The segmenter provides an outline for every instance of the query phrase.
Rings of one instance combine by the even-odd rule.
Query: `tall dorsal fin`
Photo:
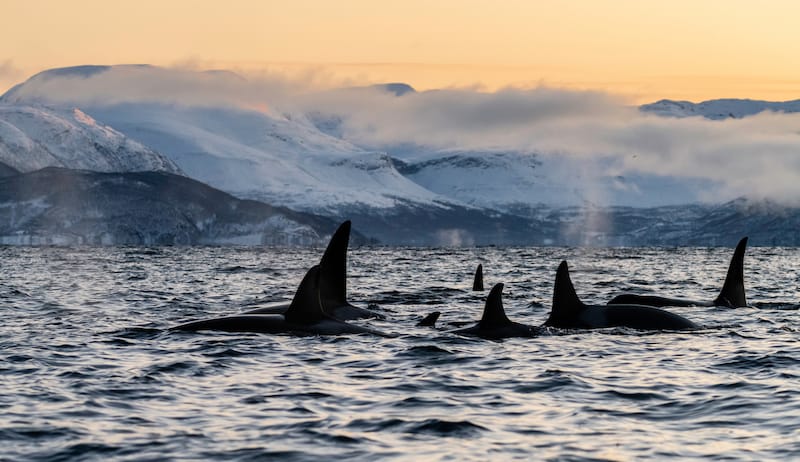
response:
[[[735,307],[743,307],[747,306],[743,277],[744,271],[743,264],[744,256],[748,240],[745,236],[739,242],[735,250],[730,263],[724,284],[720,293],[716,300],[714,300],[714,305],[718,306]]]
[[[568,265],[566,261],[562,261],[558,268],[555,281],[551,313],[544,325],[558,326],[563,324],[572,322],[585,307],[579,298],[575,290],[569,274]]]
[[[504,283],[497,283],[491,290],[487,298],[482,318],[479,323],[480,328],[489,328],[500,327],[511,324],[511,321],[506,316],[502,302],[502,291],[504,287]]]
[[[338,306],[347,304],[346,297],[346,283],[347,255],[351,225],[349,220],[342,223],[334,233],[331,238],[327,247],[320,261],[320,279],[319,284],[320,296],[330,305]]]
[[[484,291],[483,277],[483,273],[482,264],[478,264],[474,276],[473,286],[472,291]]]
[[[306,274],[300,284],[287,311],[284,314],[285,319],[289,322],[297,324],[312,324],[317,322],[326,317],[323,311],[320,299],[319,288],[320,266],[315,264]]]

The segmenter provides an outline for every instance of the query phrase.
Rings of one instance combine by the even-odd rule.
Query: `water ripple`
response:
[[[0,248],[5,276],[0,283],[0,373],[5,391],[0,396],[0,460],[307,460],[311,459],[404,460],[654,460],[671,459],[784,460],[800,458],[797,431],[800,427],[800,352],[796,289],[800,270],[800,249],[749,248],[746,266],[748,297],[755,309],[675,308],[676,312],[706,327],[693,333],[644,333],[627,329],[575,330],[543,329],[541,337],[490,342],[449,334],[449,326],[473,324],[481,316],[486,292],[471,292],[473,266],[483,262],[486,283],[505,282],[504,303],[510,319],[532,325],[541,325],[548,315],[554,272],[560,259],[569,258],[577,291],[586,302],[602,304],[623,289],[705,300],[716,297],[731,249],[610,249],[522,248],[424,249],[355,248],[350,254],[348,292],[356,305],[376,304],[389,319],[362,323],[401,336],[385,340],[360,335],[335,338],[169,332],[165,329],[184,320],[235,313],[252,306],[290,299],[305,270],[319,259],[319,249],[227,248]],[[415,326],[416,321],[433,310],[441,312],[441,329]]]

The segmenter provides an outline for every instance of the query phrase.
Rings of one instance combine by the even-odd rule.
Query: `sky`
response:
[[[171,67],[203,69],[221,68],[258,72],[280,72],[289,75],[314,75],[335,85],[403,81],[423,90],[434,88],[475,88],[491,91],[509,87],[524,88],[545,87],[610,92],[640,103],[666,98],[696,101],[724,97],[782,100],[800,99],[800,28],[796,27],[800,3],[790,0],[677,0],[654,2],[633,0],[575,1],[497,0],[406,0],[402,2],[376,2],[372,0],[238,0],[220,1],[154,0],[118,1],[96,0],[3,0],[0,24],[0,89],[5,89],[39,71],[50,68],[83,64],[147,63]]]

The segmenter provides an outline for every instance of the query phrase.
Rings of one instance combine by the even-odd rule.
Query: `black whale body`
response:
[[[346,297],[347,254],[351,229],[351,223],[349,220],[342,223],[332,236],[319,263],[320,271],[319,282],[320,296],[323,301],[323,306],[327,314],[337,319],[345,321],[349,320],[373,318],[381,319],[385,316],[373,311],[355,306],[349,303]],[[289,307],[289,303],[279,303],[260,308],[247,311],[242,314],[284,314]]]
[[[748,306],[744,288],[743,261],[748,239],[744,237],[739,242],[731,259],[725,281],[718,297],[712,301],[700,301],[675,298],[670,298],[652,295],[624,294],[616,296],[609,301],[608,305],[635,304],[657,307],[663,307],[670,306],[677,307],[700,306],[717,306],[734,308]]]
[[[570,277],[567,262],[563,260],[557,271],[551,312],[549,317],[543,326],[570,329],[584,329],[618,327],[626,327],[639,330],[677,330],[698,329],[697,325],[691,321],[679,315],[651,306],[629,304],[625,305],[586,305],[578,297]]]
[[[334,318],[327,314],[323,308],[319,290],[320,272],[319,266],[315,265],[306,274],[285,313],[281,314],[244,314],[189,322],[172,328],[171,330],[190,331],[202,331],[207,330],[233,332],[248,332],[278,334],[285,333],[299,335],[326,335],[359,334],[364,333],[383,336],[389,336],[374,330],[350,324]]]
[[[481,320],[472,327],[450,331],[452,333],[467,336],[472,336],[494,340],[517,337],[532,337],[536,336],[538,332],[538,328],[514,322],[507,318],[502,302],[502,291],[504,287],[503,283],[498,283],[491,290],[487,298]]]

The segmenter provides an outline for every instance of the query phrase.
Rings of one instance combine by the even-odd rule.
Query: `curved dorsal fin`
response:
[[[585,306],[579,298],[575,290],[569,274],[568,265],[566,261],[562,261],[558,268],[555,281],[551,313],[544,325],[559,326],[561,323],[570,322],[575,319]]]
[[[427,316],[417,323],[417,326],[435,327],[435,324],[439,317],[441,313],[439,311],[435,311],[427,315]]]
[[[319,283],[320,269],[319,265],[314,265],[306,274],[300,284],[287,311],[284,314],[285,319],[289,322],[297,324],[312,324],[317,322],[326,317],[323,311],[319,291]]]
[[[502,291],[504,287],[504,283],[497,283],[491,290],[487,298],[482,318],[479,323],[480,328],[488,328],[499,327],[511,324],[505,313],[502,302]]]
[[[341,224],[333,234],[325,251],[320,261],[320,276],[319,285],[320,295],[328,304],[328,306],[338,306],[347,304],[346,297],[346,283],[347,255],[351,226],[351,222],[348,220]]]
[[[724,284],[720,293],[716,300],[714,300],[714,305],[718,306],[735,307],[745,307],[747,304],[745,293],[743,275],[744,272],[743,265],[744,256],[748,240],[745,236],[739,242],[735,250],[730,263]]]
[[[484,291],[483,277],[483,273],[482,264],[478,264],[474,276],[473,286],[472,291]]]

